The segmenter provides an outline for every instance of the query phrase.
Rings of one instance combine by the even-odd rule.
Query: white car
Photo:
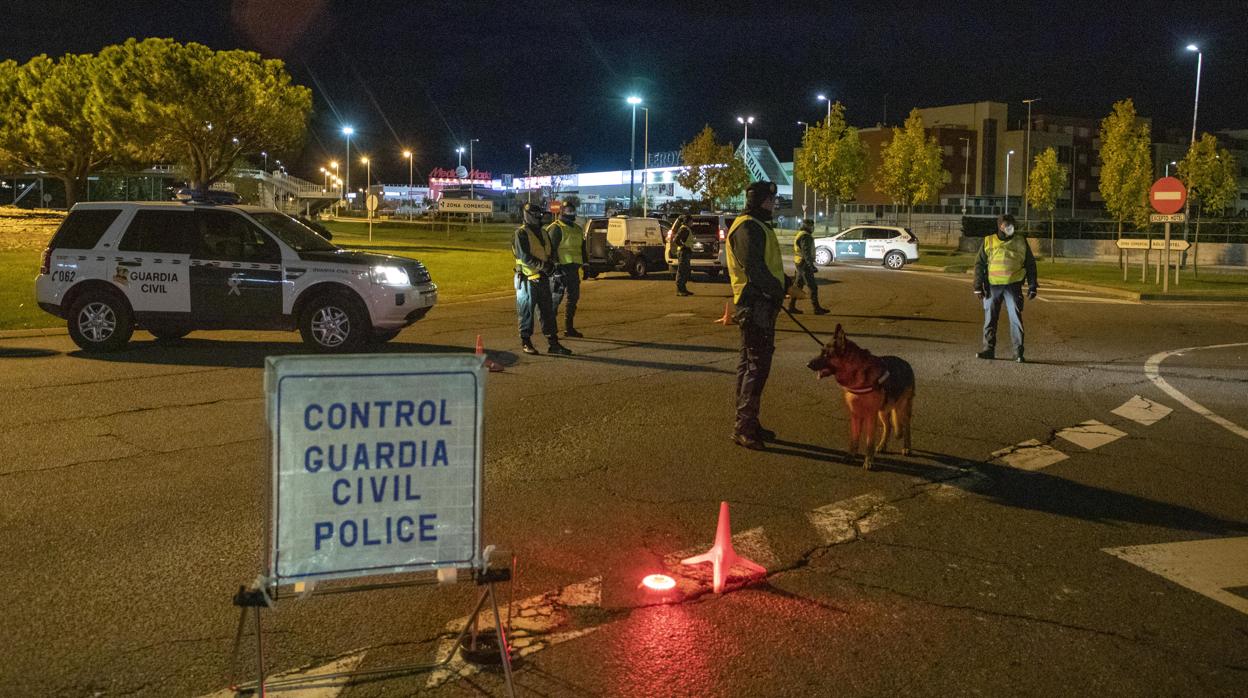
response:
[[[880,260],[888,269],[901,269],[905,264],[919,260],[917,239],[910,231],[902,227],[871,225],[860,225],[851,227],[836,235],[815,239],[815,261],[818,266],[826,266],[836,262],[856,262]]]
[[[349,351],[396,337],[401,329],[423,318],[437,302],[437,290],[423,264],[413,259],[342,250],[289,216],[269,208],[213,203],[217,197],[176,202],[96,202],[76,204],[44,251],[36,284],[37,302],[42,309],[67,320],[70,336],[85,352],[115,351],[124,347],[137,325],[161,339],[177,339],[196,329],[298,329],[308,347],[320,351]]]

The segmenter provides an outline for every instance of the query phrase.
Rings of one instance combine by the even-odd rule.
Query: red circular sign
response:
[[[1174,177],[1163,177],[1155,182],[1152,186],[1149,193],[1150,204],[1156,212],[1163,214],[1173,214],[1179,212],[1184,206],[1187,194],[1187,190],[1181,181]]]

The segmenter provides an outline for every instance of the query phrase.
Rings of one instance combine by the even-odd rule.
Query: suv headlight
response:
[[[380,265],[372,267],[371,272],[371,279],[373,283],[390,286],[405,286],[410,285],[410,281],[408,273],[405,269],[397,266]]]

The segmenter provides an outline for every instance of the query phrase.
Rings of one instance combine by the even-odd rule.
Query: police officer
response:
[[[539,311],[542,331],[549,343],[548,353],[568,355],[573,353],[559,343],[549,280],[556,266],[551,242],[542,228],[543,211],[540,206],[527,202],[523,208],[523,225],[516,230],[513,240],[513,253],[516,263],[514,284],[516,291],[519,332],[524,353],[533,355],[540,354],[531,341],[534,323],[534,310]]]
[[[585,238],[583,229],[575,222],[577,200],[569,197],[563,200],[559,218],[546,227],[556,261],[556,268],[551,279],[552,305],[555,316],[566,294],[565,335],[576,339],[584,335],[575,329],[574,320],[580,293],[581,272],[586,262]]]
[[[688,224],[689,216],[682,213],[675,221],[671,238],[669,243],[671,256],[675,257],[678,261],[675,279],[676,285],[676,292],[678,296],[689,296],[694,295],[687,288],[690,273],[691,259],[694,245],[696,241]]]
[[[814,315],[822,315],[831,312],[819,304],[814,256],[813,227],[814,223],[813,219],[804,219],[800,228],[794,240],[794,257],[796,277],[795,284],[798,290],[807,288],[812,303]],[[796,298],[791,297],[788,309],[790,313],[802,313],[796,306]]]
[[[734,220],[727,236],[726,260],[741,337],[741,348],[737,371],[736,416],[733,439],[738,445],[752,449],[761,449],[765,440],[775,439],[775,433],[760,425],[759,414],[762,393],[769,375],[774,351],[775,325],[789,281],[784,275],[779,244],[771,224],[772,214],[775,207],[776,184],[758,180],[746,188],[746,211]]]
[[[1025,237],[1015,233],[1015,221],[1013,215],[1005,214],[998,218],[998,231],[985,237],[975,263],[974,293],[983,303],[985,313],[982,350],[975,355],[981,359],[994,359],[998,318],[1003,302],[1007,309],[1014,348],[1014,361],[1024,363],[1024,332],[1022,314],[1024,304],[1022,286],[1025,279],[1029,288],[1028,299],[1034,299],[1037,294],[1037,267],[1035,259]]]

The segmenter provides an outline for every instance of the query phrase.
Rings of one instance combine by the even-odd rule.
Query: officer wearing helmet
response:
[[[576,223],[577,198],[569,197],[563,200],[559,218],[546,227],[556,262],[556,266],[551,281],[553,311],[556,315],[566,294],[567,300],[565,316],[565,336],[575,338],[584,337],[575,327],[575,315],[580,295],[581,272],[587,261],[584,230]]]
[[[746,187],[746,211],[734,220],[727,235],[726,260],[736,311],[735,318],[740,328],[741,346],[737,370],[736,419],[732,438],[738,445],[752,449],[762,449],[764,441],[775,439],[775,433],[763,427],[759,420],[762,393],[770,372],[774,352],[775,324],[790,282],[784,273],[779,244],[771,223],[777,188],[773,182],[757,181]]]
[[[523,208],[523,224],[516,230],[513,240],[513,254],[516,262],[514,282],[516,292],[519,332],[524,353],[534,355],[539,354],[531,339],[534,327],[534,310],[540,314],[542,332],[548,340],[548,354],[569,355],[573,353],[559,343],[550,286],[550,278],[556,267],[554,251],[551,242],[542,227],[544,211],[541,206],[527,202]]]
[[[681,214],[673,224],[669,243],[670,255],[678,260],[677,269],[675,279],[677,296],[687,296],[694,295],[688,290],[687,285],[690,275],[691,259],[694,245],[696,241],[689,226],[689,215]]]

